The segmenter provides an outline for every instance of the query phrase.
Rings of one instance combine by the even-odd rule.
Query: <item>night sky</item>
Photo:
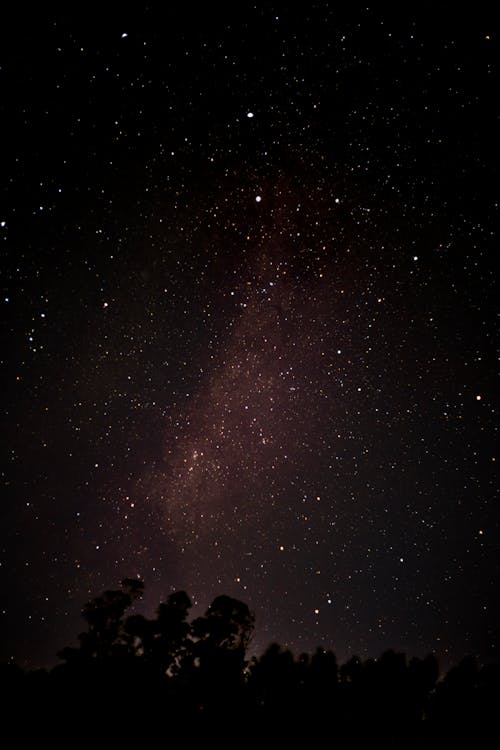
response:
[[[496,315],[498,82],[494,67],[498,52],[492,11],[458,7],[339,10],[334,3],[236,4],[207,8],[161,3],[101,14],[88,10],[3,19],[0,43],[1,119],[3,132],[1,200],[2,350],[1,654],[29,667],[53,664],[57,650],[76,641],[82,604],[129,575],[147,583],[143,611],[149,614],[172,591],[185,588],[201,613],[216,595],[225,593],[245,601],[256,614],[255,652],[276,640],[299,654],[321,645],[334,649],[339,658],[377,656],[390,646],[416,656],[435,651],[445,667],[469,652],[491,662],[500,649],[500,518],[496,480]]]

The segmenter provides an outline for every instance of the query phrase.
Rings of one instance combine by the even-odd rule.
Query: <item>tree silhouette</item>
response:
[[[214,648],[236,651],[236,650],[245,651],[251,639],[253,633],[255,618],[250,612],[247,605],[226,595],[221,595],[216,598],[208,609],[204,617],[197,618],[192,625],[193,636],[201,643],[208,644]]]
[[[88,602],[82,609],[82,615],[88,625],[88,630],[79,635],[80,645],[79,654],[77,649],[67,648],[58,653],[63,660],[73,660],[77,658],[86,658],[105,659],[127,650],[127,639],[121,639],[124,613],[134,601],[143,597],[144,585],[141,580],[126,578],[121,581],[122,588],[118,590],[109,590]]]
[[[193,640],[191,670],[190,675],[194,701],[200,710],[204,710],[207,705],[214,714],[230,705],[234,713],[244,685],[246,661],[246,649],[252,637],[254,626],[254,617],[247,605],[226,595],[216,597],[204,615],[194,620],[191,627],[191,636]]]
[[[141,615],[135,615],[128,617],[124,624],[124,630],[129,638],[129,646],[135,655],[141,657],[162,674],[178,674],[185,660],[191,651],[191,645],[189,639],[191,628],[187,621],[187,616],[192,605],[188,596],[183,590],[170,595],[167,600],[159,605],[156,620],[149,620]]]
[[[80,647],[61,650],[62,663],[50,671],[40,670],[26,674],[13,664],[0,665],[0,683],[6,708],[22,705],[36,723],[38,735],[51,732],[53,706],[57,706],[60,720],[87,732],[88,743],[107,726],[109,743],[129,742],[133,731],[144,733],[144,716],[152,735],[163,731],[165,726],[177,727],[187,743],[216,737],[218,744],[242,745],[241,727],[245,727],[245,740],[254,745],[264,737],[270,744],[310,744],[335,733],[336,745],[353,747],[428,748],[458,745],[465,741],[472,746],[487,746],[487,735],[496,729],[496,714],[500,699],[500,666],[481,667],[473,657],[467,657],[440,680],[436,657],[406,659],[405,655],[388,649],[378,660],[353,657],[339,668],[335,654],[321,648],[295,658],[292,652],[275,643],[249,661],[246,654],[254,630],[254,617],[247,605],[226,595],[216,597],[203,616],[188,620],[192,602],[183,590],[171,594],[160,604],[153,619],[137,613],[127,616],[127,610],[142,597],[144,586],[138,579],[124,579],[119,589],[106,591],[86,604],[82,611],[88,629],[79,636]]]

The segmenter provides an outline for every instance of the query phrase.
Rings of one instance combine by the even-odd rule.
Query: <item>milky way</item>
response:
[[[209,366],[210,372],[206,386],[198,393],[176,436],[176,445],[167,450],[166,462],[172,466],[173,479],[166,478],[165,499],[167,513],[174,524],[181,518],[191,525],[191,533],[195,538],[209,531],[215,535],[220,513],[224,516],[224,532],[229,533],[259,518],[265,523],[272,523],[272,509],[284,501],[282,497],[284,477],[295,477],[301,483],[299,457],[304,451],[317,454],[317,445],[309,444],[311,429],[318,430],[317,418],[310,409],[314,393],[324,398],[325,429],[333,430],[331,407],[326,402],[332,397],[331,386],[325,392],[325,386],[338,370],[334,362],[323,363],[324,358],[335,359],[324,331],[328,321],[318,319],[318,300],[305,297],[290,277],[290,270],[283,254],[263,253],[230,293],[241,310],[231,329],[227,344]]]

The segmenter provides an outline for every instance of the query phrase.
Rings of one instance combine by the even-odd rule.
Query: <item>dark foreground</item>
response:
[[[362,661],[354,657],[340,667],[333,652],[319,649],[312,655],[295,656],[275,643],[259,658],[245,659],[255,620],[245,604],[224,595],[216,598],[204,616],[188,622],[190,600],[183,591],[172,595],[160,607],[154,621],[137,614],[125,618],[126,609],[142,594],[143,583],[126,578],[120,591],[109,591],[88,603],[82,612],[89,628],[79,636],[80,648],[65,648],[59,655],[64,662],[52,669],[26,673],[11,663],[0,668],[2,696],[3,731],[17,742],[47,742],[53,746],[139,746],[146,742],[161,746],[191,747],[195,742],[217,747],[288,746],[419,748],[495,747],[498,740],[496,714],[500,706],[500,665],[480,666],[469,656],[440,679],[436,657],[406,659],[406,655],[387,650],[379,659]]]

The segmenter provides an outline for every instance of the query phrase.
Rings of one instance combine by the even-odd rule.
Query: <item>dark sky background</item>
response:
[[[338,10],[335,3],[303,3],[301,7],[240,4],[206,9],[158,2],[102,15],[90,10],[2,19],[0,52],[1,118],[3,132],[1,210],[3,458],[1,517],[1,655],[28,667],[54,663],[57,650],[75,641],[83,603],[128,575],[146,580],[146,613],[173,590],[186,589],[199,611],[221,592],[241,599],[257,613],[256,652],[275,639],[299,653],[321,645],[334,648],[339,658],[377,656],[390,646],[416,656],[435,651],[445,666],[471,652],[485,661],[497,659],[500,644],[499,577],[499,511],[496,480],[496,241],[498,108],[497,33],[490,10],[435,5],[432,10]]]

